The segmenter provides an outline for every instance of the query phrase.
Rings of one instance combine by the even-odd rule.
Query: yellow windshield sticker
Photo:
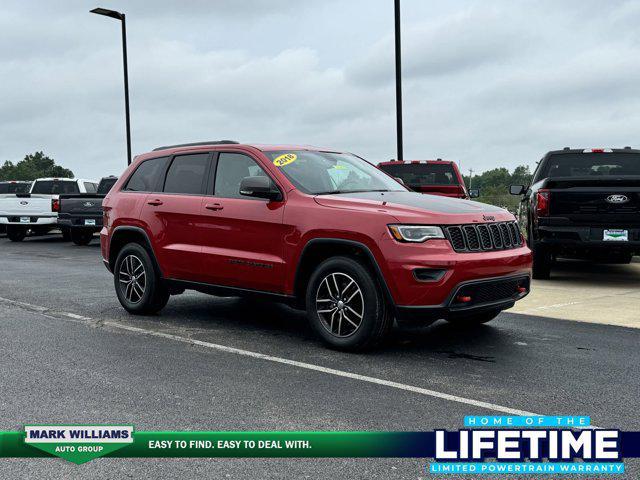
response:
[[[297,155],[293,153],[288,153],[280,155],[273,160],[273,164],[277,166],[278,167],[282,167],[292,163],[293,162],[297,159]]]

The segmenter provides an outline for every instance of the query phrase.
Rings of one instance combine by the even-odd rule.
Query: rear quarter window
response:
[[[169,157],[160,157],[146,160],[139,164],[135,171],[128,180],[124,190],[136,192],[157,192],[161,191],[164,175]]]

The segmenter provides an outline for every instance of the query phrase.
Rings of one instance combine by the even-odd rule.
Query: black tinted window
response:
[[[203,184],[207,170],[209,153],[200,154],[177,156],[174,159],[170,167],[165,181],[164,192],[169,193],[196,194],[203,194]]]
[[[161,157],[147,160],[140,164],[128,181],[125,190],[130,191],[151,192],[158,191],[160,182],[165,170],[168,157]]]
[[[98,194],[107,194],[116,182],[118,178],[112,178],[102,179],[98,186],[97,191]]]
[[[30,188],[30,183],[0,183],[0,194],[28,193]]]
[[[538,180],[545,178],[568,177],[621,176],[625,176],[629,175],[640,176],[640,155],[633,153],[573,153],[557,154],[549,156],[542,168],[538,177]]]
[[[87,193],[95,193],[96,191],[96,186],[94,183],[90,182],[84,182],[84,186]]]
[[[405,164],[393,164],[381,165],[379,168],[394,177],[401,178],[406,186],[414,187],[432,185],[455,185],[459,184],[458,180],[453,168],[450,164],[409,163]]]
[[[43,181],[36,181],[33,187],[32,194],[54,195],[61,194],[70,194],[79,193],[79,188],[76,181],[46,180],[45,180]]]
[[[214,196],[229,198],[238,198],[249,199],[245,196],[242,196],[239,192],[240,184],[243,178],[253,176],[267,176],[263,169],[251,158],[243,154],[227,153],[221,153],[218,160],[215,182]]]

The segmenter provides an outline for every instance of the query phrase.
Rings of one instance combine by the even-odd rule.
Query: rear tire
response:
[[[141,315],[155,314],[162,310],[169,300],[169,293],[156,270],[149,254],[146,249],[137,243],[128,243],[118,254],[114,268],[114,284],[118,298],[121,304],[129,313]]]
[[[27,230],[23,227],[19,227],[9,226],[7,229],[7,236],[11,241],[15,242],[19,242],[23,241],[27,234]]]
[[[71,231],[69,228],[62,228],[61,231],[62,231],[62,235],[63,241],[70,241],[72,240],[72,236]]]
[[[463,326],[470,326],[474,325],[483,324],[491,321],[497,317],[501,313],[501,309],[497,311],[493,310],[491,311],[473,314],[468,316],[451,319],[447,319],[450,323]]]
[[[532,249],[533,255],[532,275],[534,279],[549,279],[550,277],[553,260],[552,255],[547,246],[538,245],[534,245]]]
[[[93,237],[93,231],[88,231],[75,229],[71,231],[71,239],[74,244],[79,246],[83,246],[87,245],[92,241]]]
[[[393,323],[392,311],[376,278],[364,265],[349,257],[333,257],[321,263],[312,274],[307,287],[306,298],[307,316],[311,326],[324,342],[333,348],[348,351],[363,351],[377,346],[389,332]]]

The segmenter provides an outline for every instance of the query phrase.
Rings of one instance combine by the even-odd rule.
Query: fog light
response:
[[[471,302],[472,298],[472,297],[469,296],[459,295],[456,298],[457,302],[462,303],[467,303]]]

